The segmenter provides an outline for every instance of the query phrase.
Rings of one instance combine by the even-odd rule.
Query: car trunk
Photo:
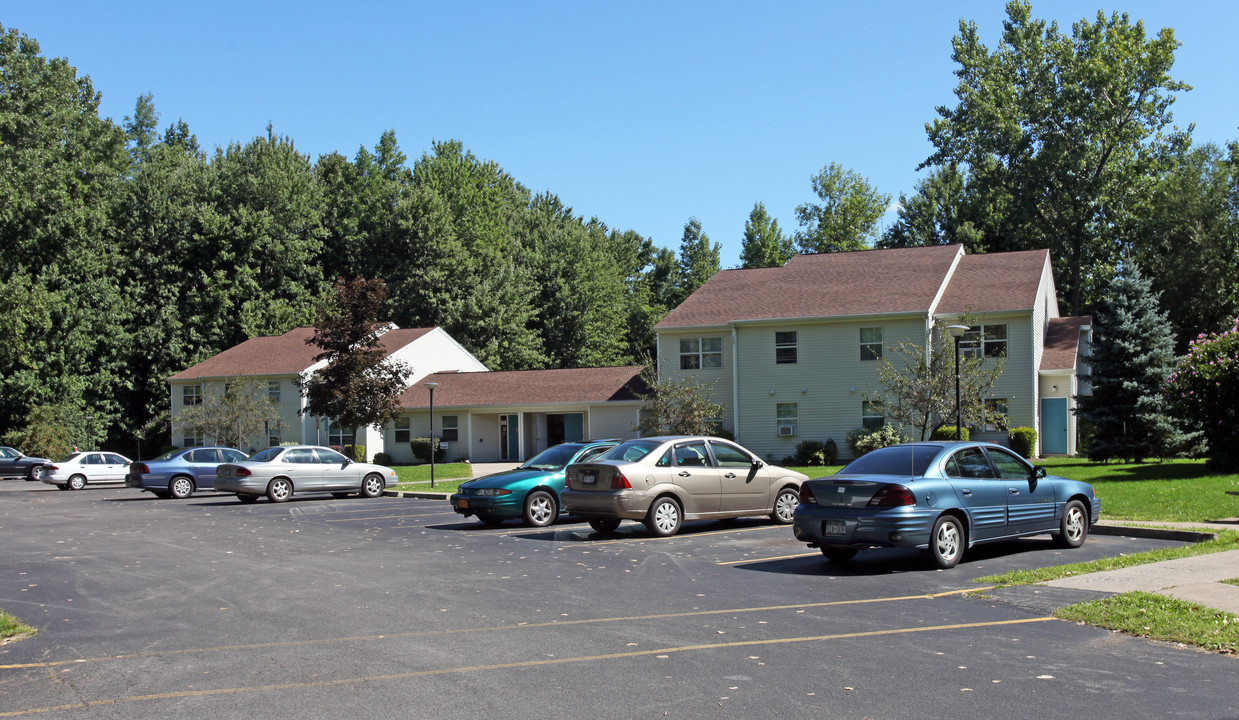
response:
[[[566,483],[570,489],[580,491],[610,491],[613,478],[616,472],[616,468],[610,465],[593,463],[571,465],[568,469]]]
[[[893,484],[908,484],[911,480],[906,476],[860,476],[848,477],[832,476],[811,480],[805,483],[812,492],[817,504],[821,506],[861,508],[867,506],[876,493],[886,486]]]

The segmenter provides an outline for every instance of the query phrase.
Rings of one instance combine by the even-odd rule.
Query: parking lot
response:
[[[931,571],[915,552],[888,550],[865,551],[852,564],[834,565],[792,538],[790,528],[759,520],[686,524],[678,536],[653,539],[639,523],[624,523],[615,535],[598,535],[578,521],[535,530],[511,523],[493,529],[455,515],[444,500],[295,498],[290,503],[245,505],[210,492],[177,502],[118,487],[64,493],[36,483],[0,480],[0,542],[5,551],[0,607],[39,628],[38,636],[0,647],[0,717],[460,717],[617,718],[638,717],[1038,717],[1085,713],[1098,717],[1221,717],[1236,715],[1235,659],[1158,644],[1052,619],[1044,609],[964,593],[981,587],[973,579],[1011,569],[1051,565],[1164,546],[1166,541],[1094,535],[1080,550],[1057,550],[1046,536],[975,549],[952,571]]]

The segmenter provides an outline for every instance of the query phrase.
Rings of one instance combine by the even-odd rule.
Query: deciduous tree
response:
[[[878,191],[869,184],[868,180],[855,171],[832,162],[811,178],[812,188],[820,203],[803,203],[794,210],[801,229],[795,235],[795,243],[800,252],[811,253],[838,252],[868,249],[877,238],[877,223],[888,207],[891,197]]]

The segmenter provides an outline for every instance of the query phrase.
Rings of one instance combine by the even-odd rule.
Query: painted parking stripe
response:
[[[810,553],[801,553],[776,557],[760,558],[751,558],[739,560],[718,562],[717,564],[721,566],[740,565],[739,564],[768,562],[780,560],[813,557],[817,557],[821,555],[817,551]]]

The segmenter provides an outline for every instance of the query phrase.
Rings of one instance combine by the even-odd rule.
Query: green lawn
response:
[[[15,617],[0,609],[0,645],[14,639],[21,639],[27,636],[32,635],[37,631],[32,627],[26,625]]]
[[[461,462],[459,463],[436,463],[434,468],[435,478],[434,488],[430,487],[430,465],[392,466],[400,480],[392,490],[413,491],[454,492],[460,483],[472,477],[472,464]]]

